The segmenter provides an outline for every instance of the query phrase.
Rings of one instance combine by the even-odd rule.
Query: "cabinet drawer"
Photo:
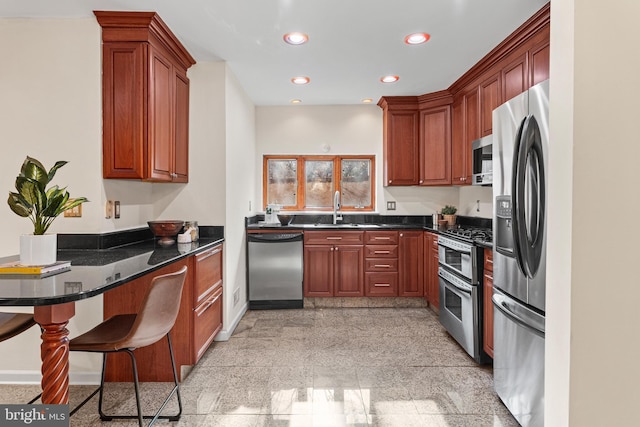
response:
[[[193,363],[195,364],[205,352],[215,337],[222,327],[222,287],[220,287],[193,311]]]
[[[398,259],[387,259],[383,258],[381,259],[377,259],[367,258],[365,261],[365,271],[370,272],[398,272]]]
[[[304,244],[317,244],[315,245],[324,244],[332,245],[349,244],[363,244],[364,236],[364,231],[304,231]]]
[[[493,271],[493,254],[491,249],[484,249],[484,270],[487,271]]]
[[[398,258],[398,245],[376,245],[372,246],[368,245],[365,248],[365,258]]]
[[[222,285],[222,244],[194,256],[194,306],[200,304],[218,286]]]
[[[398,243],[398,231],[365,231],[364,236],[364,243],[368,245],[389,245]]]
[[[397,296],[398,292],[398,272],[392,272],[384,273],[380,272],[365,272],[365,296]]]

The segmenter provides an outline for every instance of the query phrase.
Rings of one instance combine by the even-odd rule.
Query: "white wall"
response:
[[[640,199],[636,177],[640,155],[637,126],[640,113],[638,75],[640,60],[635,54],[640,34],[637,18],[640,14],[640,3],[623,0],[602,3],[571,0],[558,0],[552,7],[551,50],[549,218],[545,403],[547,407],[545,426],[637,425],[637,405],[640,400],[640,367],[638,360],[640,345],[638,338],[640,288],[635,266],[638,262],[640,230],[633,225],[633,215],[640,210]],[[611,224],[603,224],[602,218],[612,218]],[[612,220],[626,216],[629,222]]]
[[[458,189],[454,187],[382,187],[383,169],[382,144],[382,110],[376,105],[338,106],[308,106],[296,105],[284,107],[256,107],[256,114],[256,189],[257,211],[262,211],[262,163],[264,154],[311,154],[315,155],[358,154],[374,154],[376,158],[376,211],[382,214],[397,215],[429,215],[442,208],[445,204],[458,205],[459,201]],[[396,211],[386,211],[386,201],[396,201]],[[323,152],[324,143],[331,148],[328,153]]]
[[[226,111],[226,160],[225,164],[226,178],[226,197],[221,200],[226,208],[226,218],[225,225],[226,241],[225,246],[224,309],[223,329],[217,339],[227,339],[230,335],[247,308],[246,258],[245,217],[253,215],[253,211],[248,205],[255,206],[255,178],[256,172],[253,167],[255,155],[255,107],[248,97],[231,71],[226,67],[225,81],[226,93],[225,99]],[[234,303],[234,292],[239,294],[238,302]]]
[[[493,210],[493,198],[492,187],[474,186],[465,186],[460,188],[460,195],[458,207],[458,214],[461,215],[488,218],[492,218]]]

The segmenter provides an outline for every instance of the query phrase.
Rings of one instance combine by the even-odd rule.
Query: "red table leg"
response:
[[[34,317],[43,330],[41,349],[42,371],[42,404],[68,404],[69,400],[69,341],[68,336],[69,332],[66,327],[70,318],[75,314],[75,303],[69,303],[34,307]]]

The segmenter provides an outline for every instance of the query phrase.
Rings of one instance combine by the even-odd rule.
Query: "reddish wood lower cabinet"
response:
[[[398,243],[399,235],[398,231],[388,231],[365,231],[365,296],[371,296],[392,297],[398,295]]]
[[[484,350],[489,356],[493,358],[493,347],[494,341],[493,326],[494,322],[493,313],[492,295],[493,291],[493,272],[492,268],[493,264],[492,253],[492,249],[485,249],[484,252],[483,300],[484,317],[483,326],[483,332]]]
[[[398,295],[406,297],[416,297],[424,295],[423,262],[423,231],[401,231],[399,234],[399,255],[398,259],[399,271],[399,286]]]
[[[103,299],[104,319],[117,314],[136,313],[155,276],[174,272],[187,265],[188,271],[182,294],[180,310],[174,327],[171,332],[171,336],[178,375],[181,381],[180,366],[188,366],[196,364],[222,327],[222,259],[223,246],[219,245],[193,256],[180,260],[105,293]],[[170,359],[165,338],[152,345],[135,350],[140,382],[164,382],[173,381]],[[125,354],[111,354],[107,357],[106,380],[119,382],[132,381],[131,375],[130,358]]]
[[[425,256],[424,261],[424,269],[425,297],[430,305],[437,311],[439,308],[439,292],[438,269],[438,261],[437,234],[429,232],[424,232],[424,252]]]
[[[340,231],[310,231],[304,233],[304,297],[360,296],[364,296],[364,245],[363,247],[364,232]]]

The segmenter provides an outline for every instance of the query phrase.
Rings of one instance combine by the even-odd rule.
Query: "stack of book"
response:
[[[64,272],[71,269],[71,261],[58,261],[52,264],[36,266],[23,265],[18,261],[14,261],[8,263],[0,264],[0,278],[24,278],[28,277],[33,278],[41,278]]]

